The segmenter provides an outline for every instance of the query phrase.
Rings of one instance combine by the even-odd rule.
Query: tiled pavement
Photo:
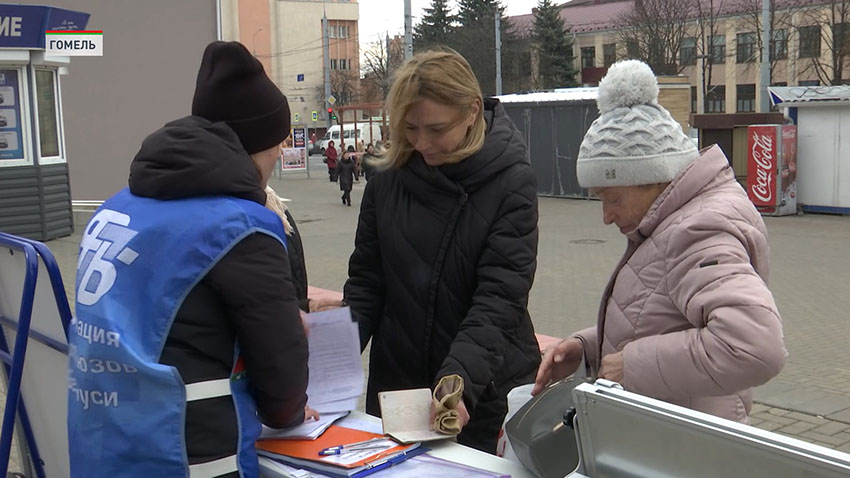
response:
[[[850,217],[804,215],[791,217],[765,218],[770,237],[772,267],[770,285],[782,314],[789,357],[781,375],[756,390],[752,421],[754,426],[850,453],[850,310]],[[624,239],[615,228],[602,226],[600,203],[590,201],[541,198],[538,268],[529,306],[537,333],[561,337],[575,330],[594,324],[600,294],[624,247]],[[289,206],[299,225],[305,244],[310,284],[324,289],[341,290],[347,271],[347,260],[352,248],[363,183],[356,183],[352,194],[353,208],[340,205],[338,184],[328,182],[326,174],[319,169],[309,180],[300,172],[270,182],[280,195],[292,199]],[[73,280],[79,234],[48,243],[61,266],[69,298],[73,298]],[[311,162],[314,168],[325,167],[315,157]]]

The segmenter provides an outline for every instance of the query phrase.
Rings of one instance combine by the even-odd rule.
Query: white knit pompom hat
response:
[[[591,125],[581,144],[577,164],[577,175],[580,186],[586,188],[621,186],[632,186],[670,182],[689,164],[698,158],[699,154],[692,140],[684,134],[680,126],[665,109],[658,104],[658,87],[656,78],[647,64],[636,60],[627,60],[614,63],[600,83],[597,102],[600,115]]]

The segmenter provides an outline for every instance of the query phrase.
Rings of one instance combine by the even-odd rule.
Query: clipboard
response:
[[[355,452],[353,457],[341,455],[320,456],[319,452],[326,448],[377,438],[385,438],[384,435],[332,425],[317,440],[268,440],[258,441],[256,445],[259,454],[290,465],[331,476],[359,478],[402,462],[427,450],[417,443],[410,445],[399,444],[387,438],[388,448],[366,450]]]

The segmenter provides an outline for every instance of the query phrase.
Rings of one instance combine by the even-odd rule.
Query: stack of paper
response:
[[[303,317],[308,329],[309,358],[308,363],[310,373],[307,391],[308,397],[308,405],[321,414],[348,412],[356,408],[359,397],[364,392],[365,378],[360,356],[360,342],[357,324],[351,320],[350,310],[348,307],[307,314]]]
[[[304,469],[335,477],[351,477],[358,478],[395,465],[425,451],[419,444],[409,445],[401,445],[389,439],[381,440],[383,435],[331,425],[317,440],[264,440],[257,443],[257,449],[260,454],[297,468]],[[323,457],[320,452],[326,449],[360,442],[372,439],[380,439],[367,449],[357,449]]]
[[[336,413],[321,414],[318,420],[307,420],[301,425],[292,428],[280,429],[271,428],[264,425],[261,434],[260,439],[301,439],[314,440],[320,435],[337,420],[346,416],[348,412]]]

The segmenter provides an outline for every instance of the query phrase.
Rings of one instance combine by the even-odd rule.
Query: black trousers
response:
[[[341,198],[343,203],[347,203],[349,206],[351,203],[350,195],[352,190],[348,189],[350,190],[344,190]]]

